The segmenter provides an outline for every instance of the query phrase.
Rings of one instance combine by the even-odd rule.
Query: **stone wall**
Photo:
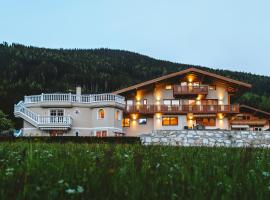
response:
[[[160,145],[183,146],[211,146],[211,147],[215,146],[236,147],[270,147],[270,132],[235,131],[207,130],[158,130],[148,134],[141,135],[140,137],[142,144],[147,145]]]

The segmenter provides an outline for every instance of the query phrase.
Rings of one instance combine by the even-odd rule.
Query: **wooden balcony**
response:
[[[231,125],[243,125],[258,126],[262,126],[267,125],[268,121],[264,119],[256,119],[246,120],[234,119],[236,120],[232,120],[231,123],[230,121]]]
[[[173,88],[173,95],[176,96],[188,96],[199,95],[199,94],[203,95],[207,95],[208,93],[208,86],[204,85],[198,86],[188,86],[174,85]]]
[[[125,113],[129,114],[133,113],[144,114],[152,114],[156,113],[169,114],[182,114],[193,113],[197,114],[197,113],[201,114],[218,113],[239,113],[239,105],[178,105],[169,106],[167,105],[134,105],[130,106],[126,106]]]

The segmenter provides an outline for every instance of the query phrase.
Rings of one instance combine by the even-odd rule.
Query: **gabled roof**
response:
[[[252,111],[256,113],[258,113],[268,116],[270,119],[270,113],[256,108],[246,105],[240,105],[240,111],[242,109],[246,109]]]
[[[218,79],[222,81],[231,83],[232,84],[237,85],[241,87],[247,88],[251,88],[252,87],[251,84],[246,83],[229,78],[219,75],[209,72],[200,69],[194,68],[188,68],[188,69],[173,73],[156,78],[148,81],[137,84],[132,86],[115,91],[112,93],[119,94],[136,89],[140,88],[141,87],[155,83],[171,78],[189,73],[196,73],[212,77],[216,79]]]

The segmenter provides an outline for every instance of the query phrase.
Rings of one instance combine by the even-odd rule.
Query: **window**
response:
[[[105,130],[101,130],[103,131],[96,131],[96,137],[106,137],[107,135],[107,131]]]
[[[187,82],[181,82],[181,86],[187,86],[188,85]]]
[[[179,100],[171,100],[171,104],[174,105],[179,105]]]
[[[167,90],[171,90],[172,89],[172,85],[166,85],[165,88]]]
[[[178,124],[178,117],[162,117],[162,125],[165,126],[177,126]]]
[[[175,99],[164,99],[163,102],[163,104],[168,106],[175,105],[173,106],[178,105],[180,104],[180,101]]]
[[[104,109],[99,109],[98,112],[98,119],[104,119],[105,117],[105,113]]]
[[[200,83],[199,82],[195,82],[194,81],[193,86],[198,87],[200,86]]]
[[[188,105],[196,105],[196,100],[188,100]]]
[[[133,105],[133,100],[127,100],[126,104],[127,102],[127,105]]]
[[[50,110],[50,119],[51,123],[55,123],[59,122],[57,123],[61,122],[59,123],[63,122],[64,110],[62,109],[54,109]]]
[[[122,126],[125,127],[130,127],[130,118],[123,118],[122,122]]]
[[[144,99],[143,101],[143,105],[147,105],[147,99]]]
[[[62,109],[52,109],[54,110],[50,110],[50,116],[64,116],[64,110]]]
[[[121,115],[119,110],[116,110],[115,115],[115,119],[117,120],[121,120]]]
[[[140,125],[144,125],[147,124],[147,118],[139,118],[139,123]]]
[[[216,90],[216,85],[209,85],[209,90]]]
[[[163,100],[163,104],[166,105],[171,105],[171,100]]]
[[[212,117],[207,117],[209,118],[198,118],[196,119],[196,123],[197,125],[208,126],[216,126],[216,118]]]

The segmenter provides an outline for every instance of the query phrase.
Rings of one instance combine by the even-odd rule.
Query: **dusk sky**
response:
[[[216,68],[250,72],[265,75],[270,75],[270,0],[264,0],[187,0],[115,0],[111,1],[107,0],[34,0],[0,0],[0,42],[17,43],[41,47],[54,48],[82,48],[86,49],[103,47],[107,48],[128,50],[144,54],[159,59],[188,64],[194,64]]]

